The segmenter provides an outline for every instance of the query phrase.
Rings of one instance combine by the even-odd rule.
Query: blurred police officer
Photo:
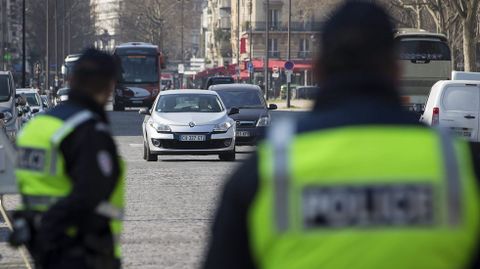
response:
[[[316,74],[321,86],[314,112],[296,122],[291,120],[277,120],[271,129],[269,140],[259,146],[258,154],[239,169],[226,185],[213,227],[211,240],[204,268],[273,268],[277,269],[326,268],[394,268],[467,268],[474,263],[480,230],[480,202],[479,189],[468,144],[452,140],[443,132],[432,130],[419,124],[418,118],[403,110],[398,92],[400,72],[396,60],[393,25],[385,11],[374,4],[360,1],[349,1],[339,7],[324,25]]]
[[[22,210],[16,214],[16,228],[10,239],[15,246],[24,242],[34,258],[37,268],[120,268],[120,250],[118,243],[121,227],[120,220],[124,206],[123,193],[123,168],[110,132],[107,118],[104,108],[114,88],[117,71],[117,67],[114,57],[109,54],[93,49],[87,49],[80,58],[75,66],[70,82],[71,89],[68,102],[34,118],[25,127],[18,138],[19,159],[16,173],[22,200]],[[28,224],[25,230],[24,223]]]

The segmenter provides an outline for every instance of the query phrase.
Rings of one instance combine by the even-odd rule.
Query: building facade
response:
[[[21,55],[22,35],[22,1],[18,0],[0,0],[0,69],[7,70],[15,69],[13,67],[18,67]]]
[[[122,0],[90,0],[92,13],[95,20],[95,26],[97,33],[97,39],[95,42],[95,47],[107,50],[112,50],[116,45],[116,36],[118,31],[119,23],[120,11],[120,7]]]
[[[231,0],[208,0],[203,10],[202,17],[202,34],[204,41],[205,58],[207,59],[207,65],[211,67],[218,66],[224,66],[230,64],[232,60],[231,25]]]

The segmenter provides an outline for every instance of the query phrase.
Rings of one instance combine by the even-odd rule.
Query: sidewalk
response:
[[[278,106],[278,110],[283,111],[308,111],[312,109],[313,105],[313,100],[297,99],[291,100],[291,107],[287,108],[286,100],[281,100],[277,99],[275,100],[267,101],[268,104],[275,104]]]

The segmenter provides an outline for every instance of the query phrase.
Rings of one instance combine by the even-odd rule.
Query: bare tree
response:
[[[464,63],[465,71],[476,71],[476,38],[477,34],[476,29],[478,22],[478,12],[480,0],[451,0],[458,13],[460,17],[463,28],[463,45]]]

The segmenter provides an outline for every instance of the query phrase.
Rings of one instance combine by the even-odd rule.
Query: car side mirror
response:
[[[6,117],[5,114],[3,112],[0,112],[0,120],[6,119],[4,118]]]
[[[275,104],[270,104],[268,108],[270,110],[274,110],[278,109],[278,106]]]
[[[141,108],[139,111],[139,114],[144,115],[151,115],[151,113],[149,109],[145,108]]]
[[[239,114],[240,112],[239,108],[233,107],[228,111],[228,115],[230,115]]]

